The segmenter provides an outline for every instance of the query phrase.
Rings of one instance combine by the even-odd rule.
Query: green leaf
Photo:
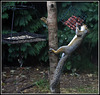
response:
[[[70,70],[72,66],[71,67],[71,62],[69,61],[66,66],[68,70]]]
[[[10,47],[9,49],[9,53],[12,53],[13,51]]]
[[[25,52],[27,50],[27,46],[23,45],[21,45],[20,49],[21,47],[21,51]]]
[[[3,19],[8,19],[8,17],[9,17],[7,13],[3,13],[2,16]]]
[[[80,62],[81,60],[81,56],[78,56],[77,58]]]
[[[66,7],[67,5],[67,3],[63,3],[62,6],[62,7]]]

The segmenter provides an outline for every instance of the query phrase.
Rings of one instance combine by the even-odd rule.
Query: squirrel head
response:
[[[87,25],[83,24],[81,27],[81,31],[86,31],[84,32],[89,33],[89,29],[88,29]]]

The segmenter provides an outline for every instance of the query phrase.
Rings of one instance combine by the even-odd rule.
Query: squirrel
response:
[[[88,32],[89,34],[89,28],[88,30],[87,25],[83,24],[81,27],[81,30],[79,30],[78,23],[76,23],[76,32],[75,30],[76,34],[69,44],[65,46],[62,46],[56,50],[55,50],[52,48],[48,49],[51,51],[56,54],[61,53],[66,53],[61,56],[64,56],[66,54],[72,53],[80,44],[83,39]],[[45,23],[47,24],[47,18],[43,17],[40,19]]]
[[[89,34],[89,30],[85,24],[84,23],[81,27],[81,30],[79,30],[78,25],[78,23],[76,23],[76,34],[69,44],[68,45],[59,47],[57,50],[55,50],[52,48],[48,49],[51,51],[56,54],[61,53],[69,54],[73,52],[80,44],[83,39],[88,32]]]
[[[43,17],[41,18],[40,18],[43,22],[47,24],[47,18]]]

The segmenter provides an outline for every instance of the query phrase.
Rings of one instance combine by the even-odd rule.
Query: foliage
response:
[[[46,79],[42,79],[40,80],[35,82],[36,86],[42,89],[50,90],[49,89],[49,84],[47,80]]]
[[[90,31],[90,32],[86,37],[79,48],[79,49],[76,50],[67,61],[65,65],[65,70],[70,70],[74,68],[79,71],[83,70],[87,70],[89,69],[93,70],[94,66],[91,61],[91,56],[94,56],[91,54],[95,53],[95,49],[98,43],[98,2],[73,2],[69,1],[71,2],[57,2],[58,21],[58,31],[59,47],[63,45],[66,45],[71,41],[75,34],[75,31],[72,30],[68,27],[64,25],[63,24],[60,20],[61,17],[63,17],[63,13],[67,11],[67,10],[71,5],[79,10],[79,12],[77,12],[77,15],[82,15],[83,12],[86,16],[85,24],[87,25]],[[48,33],[47,30],[47,26],[39,19],[47,15],[46,4],[46,2],[42,3],[36,2],[31,3],[27,2],[3,2],[3,4],[1,5],[5,6],[12,5],[10,6],[22,5],[20,4],[31,6],[32,3],[35,7],[35,9],[21,10],[16,10],[15,13],[14,23],[13,32],[17,32],[26,31],[34,33],[45,34],[47,37]],[[48,37],[46,42],[31,43],[27,43],[19,45],[12,45],[8,44],[8,61],[15,61],[12,59],[16,58],[15,59],[19,56],[19,46],[21,47],[20,50],[22,54],[23,56],[24,54],[24,59],[28,59],[32,60],[27,56],[33,56],[33,58],[36,56],[40,62],[41,64],[41,61],[47,63],[48,61],[48,42],[47,44],[48,39]],[[2,9],[2,34],[5,34],[10,33],[11,29],[12,17],[12,10],[9,9],[9,7],[6,7]],[[3,58],[4,60],[7,56],[5,52],[3,52]],[[69,11],[69,12],[72,16],[73,11],[74,10]],[[67,21],[68,17],[65,16],[64,17]],[[5,51],[4,48],[3,51]],[[5,45],[4,43],[3,45]]]
[[[86,14],[86,18],[85,23],[88,27],[90,31],[90,32],[84,40],[81,45],[77,50],[77,51],[70,56],[65,65],[64,70],[70,70],[74,68],[78,69],[77,70],[77,71],[88,70],[93,71],[95,69],[95,65],[93,63],[92,65],[91,59],[92,53],[96,51],[93,51],[94,47],[95,49],[98,43],[98,3],[96,2],[78,2],[80,3],[72,2],[68,2],[66,3],[62,3],[62,7],[60,7],[58,15],[59,30],[58,31],[59,42],[59,46],[68,44],[71,40],[75,34],[75,31],[71,30],[66,26],[64,26],[59,23],[61,23],[59,19],[62,17],[64,19],[68,19],[68,14],[67,16],[68,11],[65,16],[63,16],[63,12],[65,13],[67,10],[65,9],[68,9],[71,5],[75,8],[79,8],[77,9],[81,11],[76,13],[78,13],[78,15],[82,15],[82,13]],[[74,10],[71,10],[70,13],[72,14],[69,16],[73,15],[73,12],[71,12],[72,11]],[[62,9],[63,11],[61,11]]]
[[[93,93],[94,94],[95,93],[95,94],[98,93],[98,89],[96,89],[96,87],[93,87],[93,86],[87,86],[88,87],[80,86],[80,87],[74,87],[74,88],[65,88],[63,89],[64,90],[64,93],[74,93],[75,94],[75,93],[84,93],[85,95],[86,93]],[[62,88],[61,88],[62,89]]]
[[[40,34],[46,35],[47,37],[47,30],[45,30],[43,29],[42,20],[41,22],[40,18],[43,14],[41,16],[41,9],[40,9],[36,6],[40,3],[33,3],[33,4],[35,8],[33,9],[21,9],[15,10],[14,14],[14,18],[13,33],[18,32],[26,31],[34,33],[34,32]],[[17,44],[13,44],[15,45],[8,44],[8,61],[11,62],[12,62],[20,56],[20,52],[21,54],[24,58],[23,57],[24,62],[26,58],[27,60],[29,55],[35,57],[33,56],[37,56],[40,62],[41,61],[47,62],[48,58],[47,47],[47,42],[39,42],[37,43],[31,43]],[[3,2],[2,7],[3,7],[2,10],[2,24],[3,22],[2,34],[10,34],[11,32],[12,16],[13,11],[9,8],[12,8],[9,6],[17,7],[15,6],[20,5],[31,6],[31,3],[25,2]],[[4,51],[3,54],[5,58],[7,56]],[[39,12],[40,10],[40,14]],[[5,45],[4,43],[3,45]]]

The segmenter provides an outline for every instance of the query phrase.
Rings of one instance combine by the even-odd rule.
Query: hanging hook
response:
[[[12,38],[12,34],[13,28],[14,16],[15,8],[13,8],[12,20],[11,31],[11,40]]]

